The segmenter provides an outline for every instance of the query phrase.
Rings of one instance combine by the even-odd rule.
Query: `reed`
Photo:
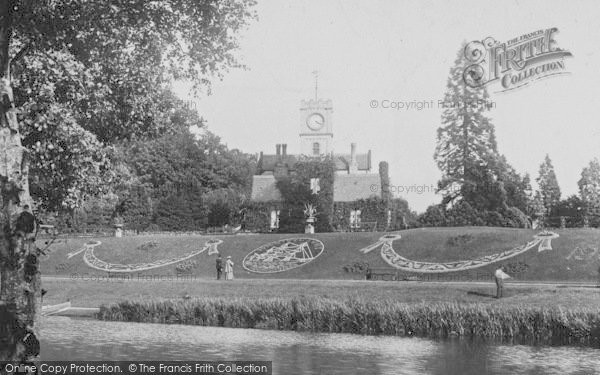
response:
[[[480,337],[499,339],[514,339],[541,342],[553,342],[589,344],[598,342],[600,338],[600,311],[582,308],[572,310],[559,307],[550,308],[513,305],[494,305],[455,303],[427,303],[411,304],[388,301],[376,302],[354,298],[340,300],[315,297],[274,298],[239,298],[227,299],[218,297],[180,300],[127,301],[101,306],[98,318],[102,320],[248,328],[257,328],[319,332],[352,333],[370,335],[390,335],[432,337],[441,338],[451,336]]]

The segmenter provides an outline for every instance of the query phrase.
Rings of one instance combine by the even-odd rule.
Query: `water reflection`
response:
[[[440,341],[413,338],[379,337],[339,334],[319,334],[258,330],[132,323],[106,322],[55,317],[49,317],[42,324],[42,358],[46,360],[114,360],[273,360],[274,374],[367,374],[371,375],[398,374],[467,375],[498,374],[592,374],[600,372],[599,350],[590,348],[564,347],[537,347],[513,345],[495,345],[456,339]]]

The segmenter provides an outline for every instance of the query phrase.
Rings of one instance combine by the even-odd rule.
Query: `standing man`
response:
[[[503,271],[505,271],[505,267],[504,266],[500,266],[495,272],[494,277],[495,275],[495,280],[497,287],[497,293],[496,297],[497,299],[502,298],[503,292],[504,280],[510,278],[510,276]]]
[[[218,254],[216,261],[217,280],[220,280],[222,274],[223,268],[223,262],[222,258],[220,254]]]

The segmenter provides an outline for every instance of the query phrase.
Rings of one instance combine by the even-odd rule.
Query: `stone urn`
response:
[[[310,222],[309,223],[310,218],[306,220],[305,231],[306,234],[314,234],[314,226],[313,222],[314,222],[314,218],[313,217],[313,221]]]
[[[114,236],[119,238],[123,236],[123,224],[118,224],[116,223],[113,225],[114,229]]]
[[[307,217],[306,222],[305,229],[305,233],[308,234],[314,234],[314,223],[316,220],[315,215],[316,217],[316,210],[313,205],[309,204],[305,204],[305,208],[304,212]]]
[[[123,227],[124,225],[123,220],[120,216],[116,216],[114,219],[113,227],[114,229],[114,236],[119,238],[123,236]]]

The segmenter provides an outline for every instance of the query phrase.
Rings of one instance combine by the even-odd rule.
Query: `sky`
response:
[[[384,102],[436,102],[443,99],[450,69],[463,42],[493,37],[502,42],[542,29],[559,28],[554,38],[558,46],[574,55],[564,60],[567,74],[536,81],[520,89],[500,93],[497,86],[490,86],[490,100],[496,105],[489,113],[495,127],[499,150],[520,173],[528,173],[535,179],[545,155],[550,154],[564,198],[577,193],[581,170],[595,157],[600,158],[600,21],[600,4],[596,1],[452,1],[258,0],[257,11],[259,19],[240,34],[239,60],[247,66],[247,70],[235,69],[226,74],[223,80],[214,82],[211,95],[194,98],[189,96],[187,83],[179,83],[173,88],[183,99],[191,101],[207,122],[208,129],[221,137],[228,146],[249,153],[275,153],[275,143],[288,143],[288,153],[299,153],[300,100],[314,98],[315,82],[312,72],[318,70],[318,97],[333,100],[334,152],[348,153],[352,142],[357,143],[358,152],[372,151],[374,166],[382,160],[389,162],[392,190],[408,201],[412,209],[422,213],[429,204],[439,203],[441,199],[433,190],[441,175],[433,158],[442,110],[436,105],[421,110],[382,108]],[[378,108],[371,108],[374,100]]]

